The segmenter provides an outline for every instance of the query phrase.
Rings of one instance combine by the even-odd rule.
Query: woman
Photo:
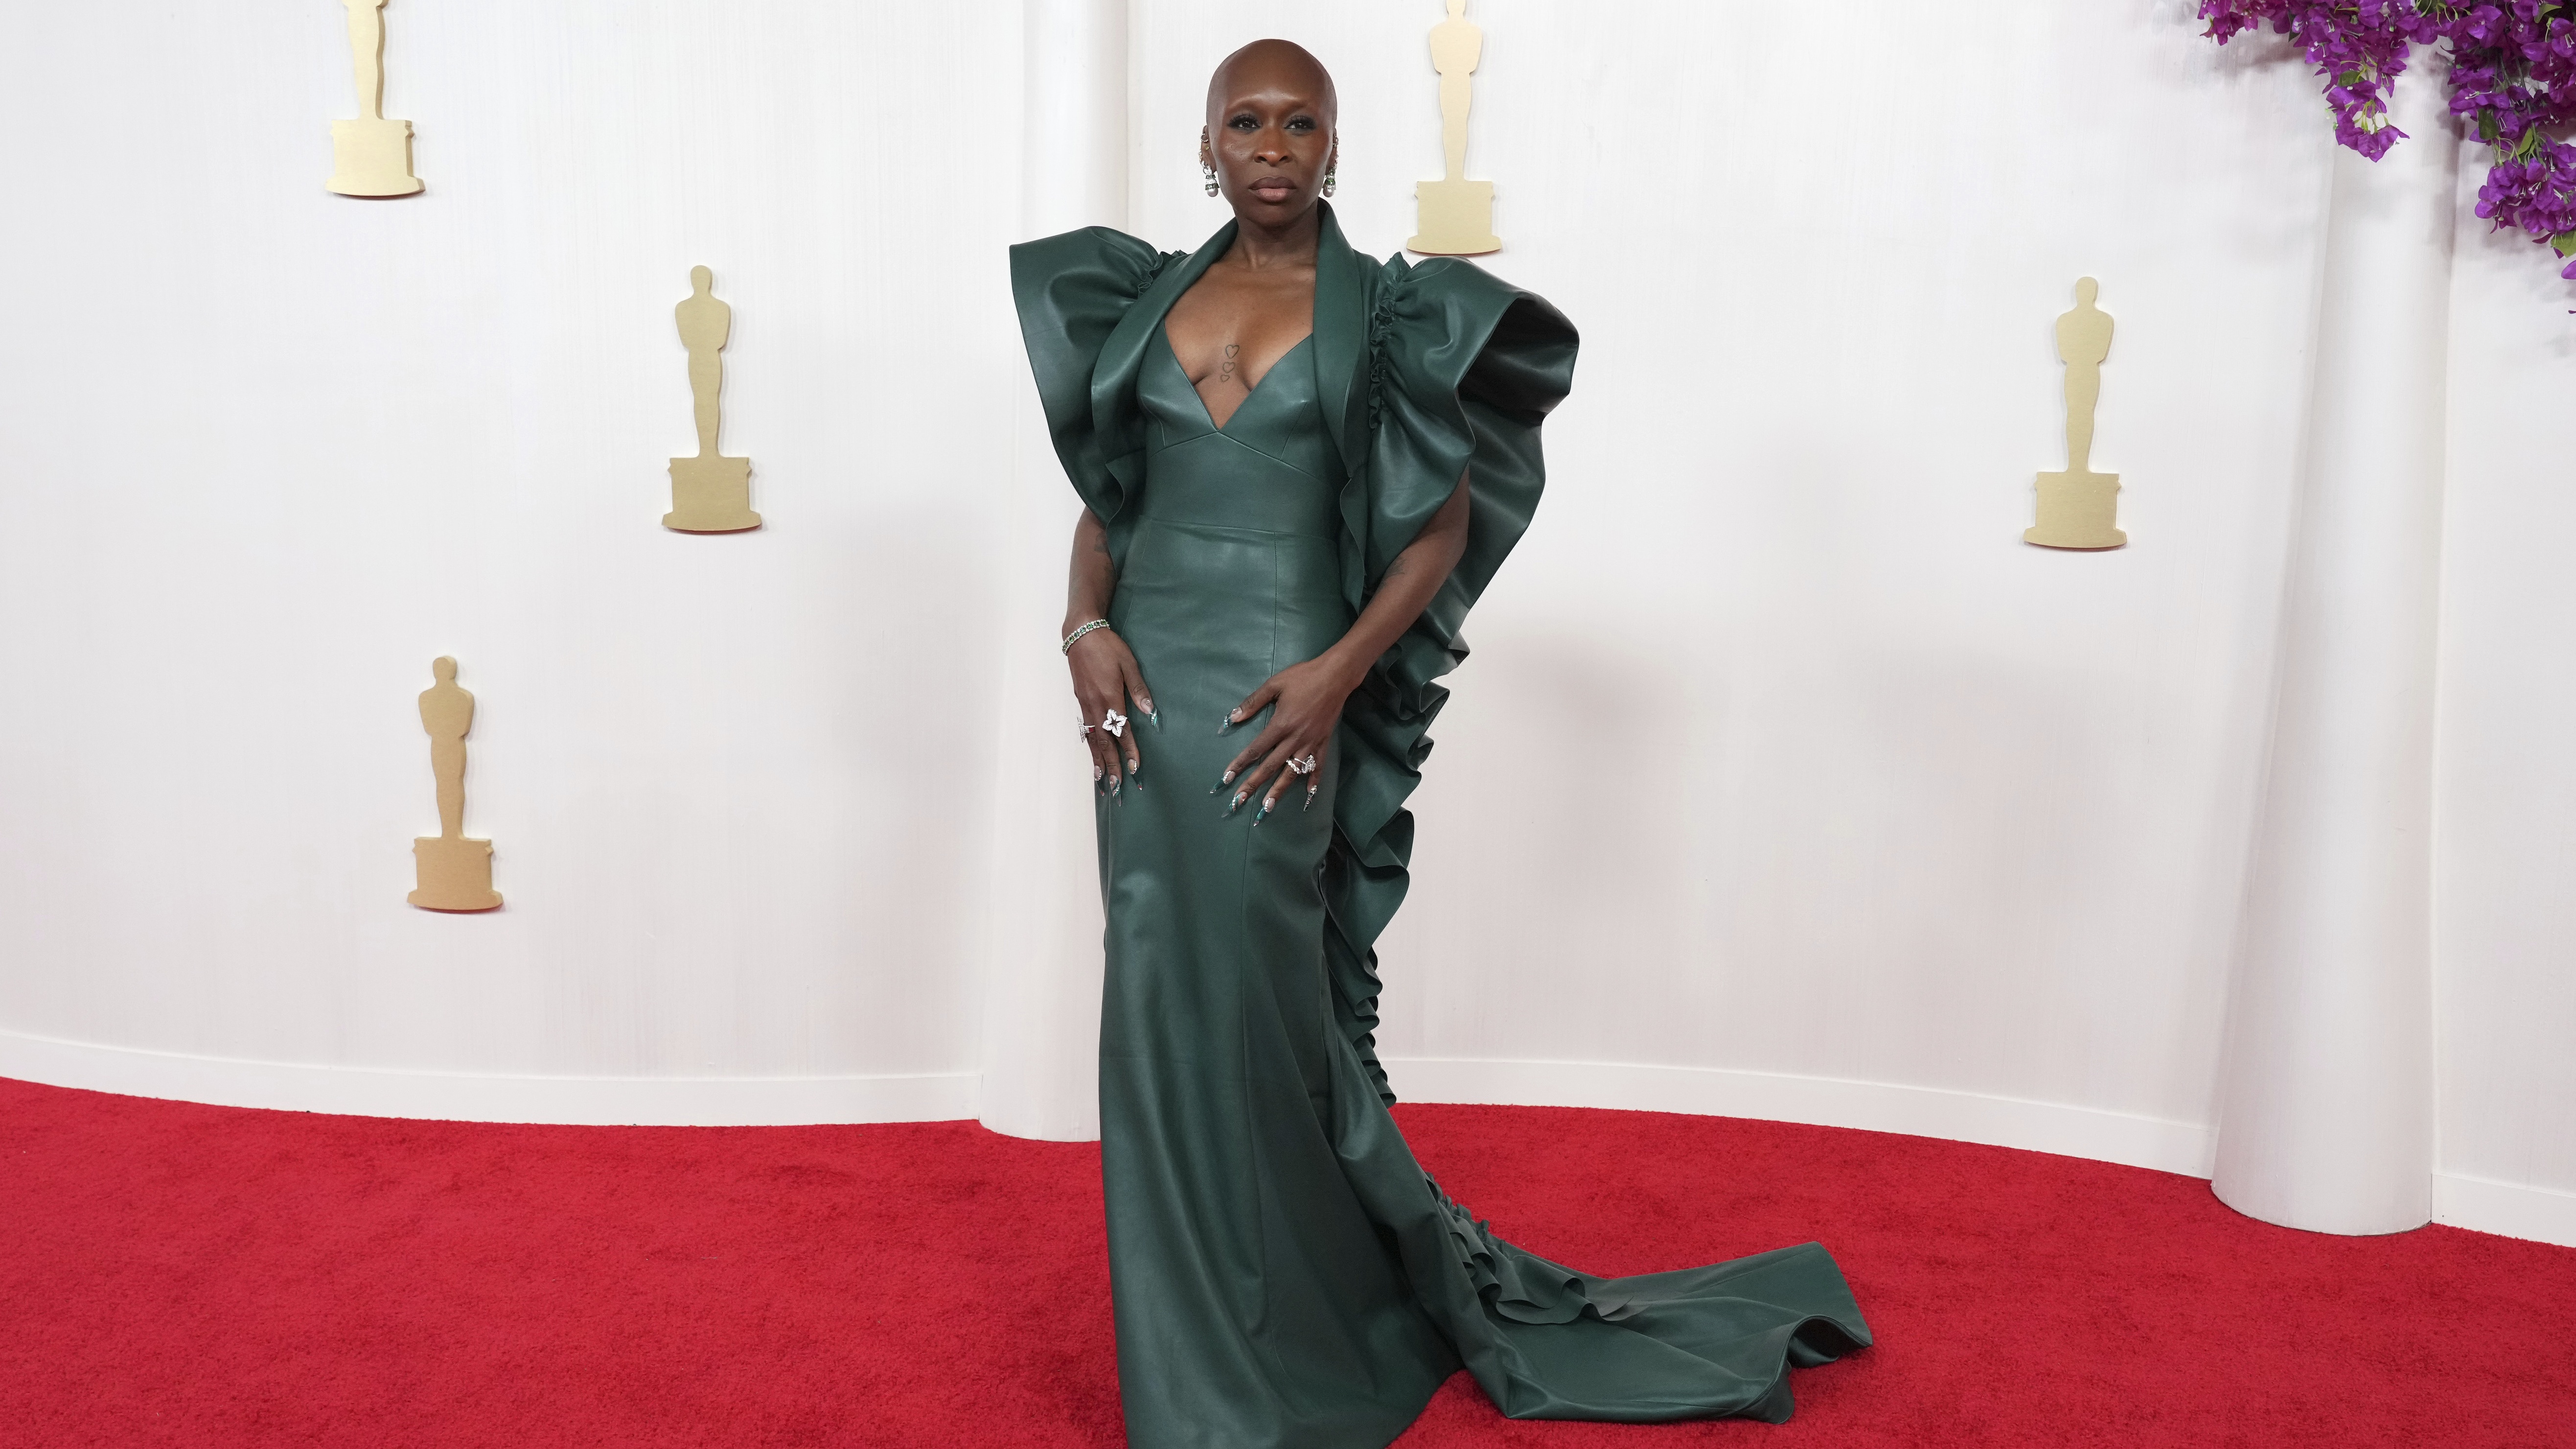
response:
[[[1100,1080],[1104,1171],[1122,1394],[1130,1442],[1148,1449],[1372,1449],[1397,1437],[1461,1360],[1505,1414],[1537,1418],[1789,1417],[1786,1366],[1821,1363],[1870,1340],[1833,1260],[1814,1243],[1702,1269],[1604,1281],[1556,1266],[1496,1239],[1422,1172],[1397,1130],[1372,1042],[1378,986],[1372,944],[1402,898],[1411,843],[1410,794],[1465,614],[1528,522],[1542,486],[1538,426],[1569,388],[1577,337],[1556,310],[1460,261],[1371,265],[1344,242],[1326,204],[1335,168],[1333,84],[1301,47],[1264,40],[1231,55],[1212,78],[1201,162],[1237,218],[1187,257],[1096,227],[1012,249],[1014,295],[1054,443],[1086,508],[1075,533],[1065,642],[1099,790],[1098,837],[1108,931]]]

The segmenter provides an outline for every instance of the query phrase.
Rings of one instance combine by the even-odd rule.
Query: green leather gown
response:
[[[1550,305],[1458,260],[1372,265],[1349,247],[1325,210],[1311,336],[1269,371],[1220,430],[1169,348],[1162,321],[1172,304],[1233,241],[1232,223],[1188,257],[1100,228],[1014,247],[1012,284],[1056,449],[1082,499],[1104,522],[1119,575],[1110,619],[1135,654],[1162,716],[1141,729],[1136,784],[1098,804],[1099,861],[1108,923],[1100,1080],[1103,1158],[1121,1387],[1130,1443],[1145,1449],[1377,1449],[1397,1437],[1461,1362],[1512,1417],[1636,1420],[1790,1415],[1786,1368],[1823,1362],[1870,1341],[1865,1324],[1831,1256],[1813,1243],[1709,1267],[1607,1280],[1554,1265],[1496,1238],[1425,1175],[1396,1128],[1374,1046],[1377,938],[1403,897],[1411,842],[1410,794],[1445,690],[1435,681],[1465,656],[1458,625],[1530,519],[1542,486],[1539,424],[1570,387],[1576,333]],[[1247,732],[1219,733],[1223,715],[1274,672],[1320,653],[1346,632],[1373,583],[1448,497],[1463,467],[1474,504],[1467,554],[1432,604],[1348,703],[1311,810],[1296,789],[1263,824],[1210,791]]]

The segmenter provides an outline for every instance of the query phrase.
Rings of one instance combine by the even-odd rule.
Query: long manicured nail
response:
[[[1304,810],[1310,810],[1315,800],[1317,792],[1310,790],[1306,795],[1303,807]]]
[[[1233,727],[1234,721],[1230,713],[1221,723],[1217,733],[1221,736]]]
[[[1249,799],[1249,791],[1245,790],[1237,793],[1230,804],[1228,812],[1230,815]]]
[[[1094,774],[1095,782],[1099,782],[1104,777],[1104,769],[1095,762]]]
[[[1230,768],[1224,772],[1221,778],[1221,785],[1230,784],[1236,776],[1238,771]]]
[[[1265,800],[1253,821],[1253,825],[1257,827],[1271,810],[1273,801]]]
[[[1141,757],[1130,757],[1128,761],[1128,773],[1132,776],[1141,772]]]

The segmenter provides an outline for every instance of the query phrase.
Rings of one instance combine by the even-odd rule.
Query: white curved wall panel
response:
[[[2230,1004],[2214,1191],[2241,1212],[2291,1226],[2341,1233],[2403,1232],[2430,1220],[2433,1153],[2431,950],[2433,724],[2456,147],[2443,93],[2420,84],[2400,92],[2392,119],[2418,141],[2375,162],[2343,150],[2333,161],[2304,456],[2295,510],[2263,804],[2249,870],[2245,940]]]
[[[1094,857],[1091,783],[1064,747],[1076,718],[1056,627],[1062,622],[1069,543],[1080,509],[1054,452],[1032,387],[1013,390],[1014,448],[1000,549],[1004,617],[993,663],[999,682],[990,868],[993,906],[985,938],[979,1119],[998,1132],[1055,1140],[1087,1140],[1098,1135],[1097,1042],[1104,968],[1100,879]],[[1125,226],[1129,185],[1129,21],[1127,0],[1030,0],[1023,6],[1022,236],[1049,236],[1088,225]]]

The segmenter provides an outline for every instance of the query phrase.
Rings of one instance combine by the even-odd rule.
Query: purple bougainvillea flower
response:
[[[2406,135],[2388,120],[2387,101],[2417,46],[2442,46],[2451,56],[2450,109],[2493,153],[2488,177],[2479,190],[2476,214],[2499,230],[2516,229],[2566,257],[2576,257],[2576,146],[2552,137],[2576,125],[2576,0],[2506,0],[2500,3],[2449,3],[2445,0],[2202,0],[2198,12],[2218,44],[2264,26],[2299,43],[2322,78],[2338,142],[2375,161]],[[2576,282],[2576,259],[2560,275]]]

